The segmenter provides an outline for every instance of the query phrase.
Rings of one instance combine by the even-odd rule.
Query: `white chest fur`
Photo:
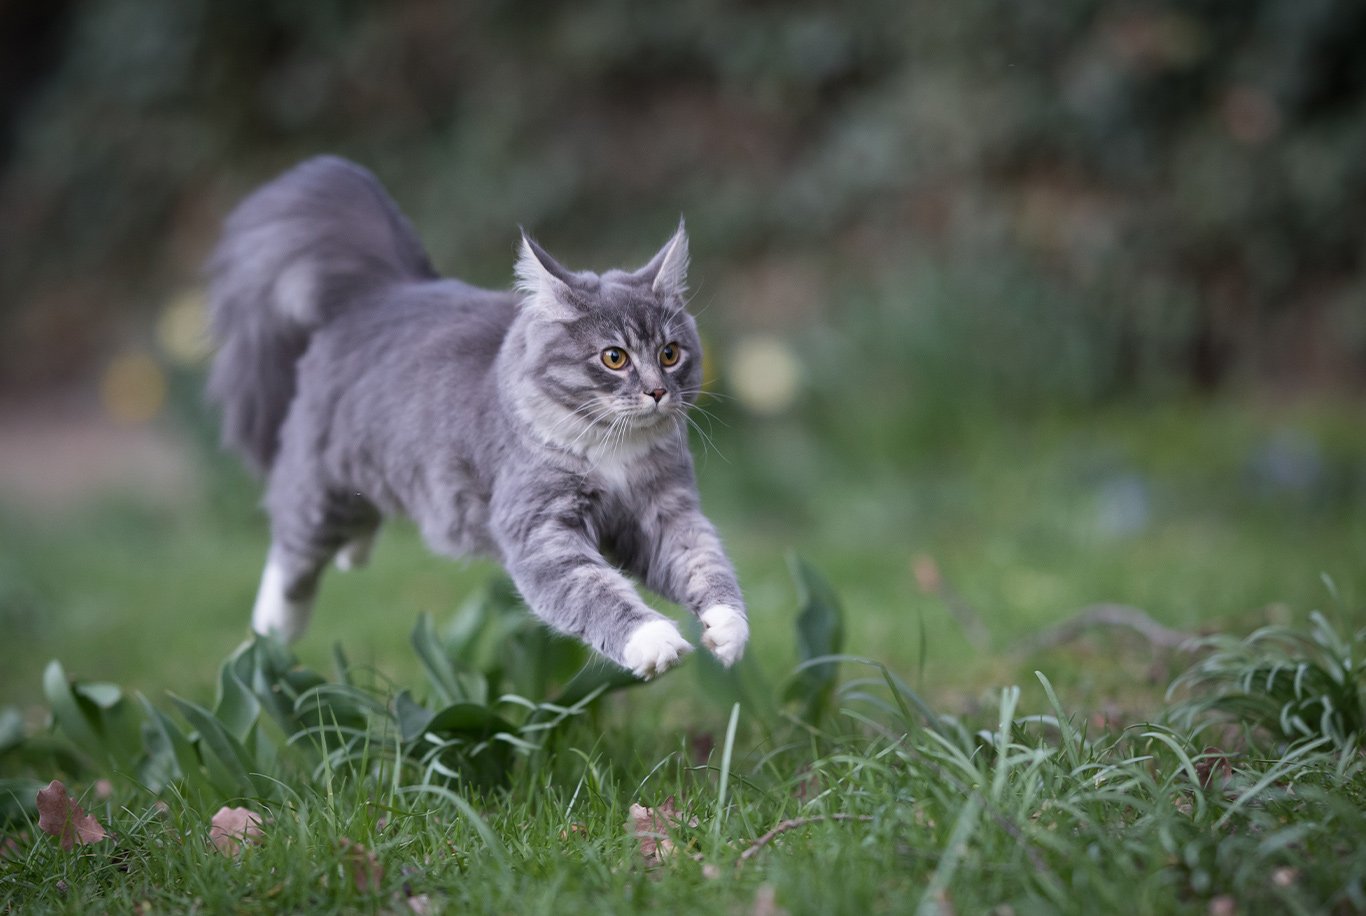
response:
[[[585,450],[584,457],[590,466],[590,472],[609,492],[624,493],[631,490],[635,481],[642,476],[651,451],[657,440],[628,440],[621,442],[592,446]]]

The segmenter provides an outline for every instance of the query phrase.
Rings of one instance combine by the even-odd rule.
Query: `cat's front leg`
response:
[[[585,530],[572,523],[572,517],[549,506],[520,506],[496,535],[508,573],[533,612],[553,628],[583,640],[587,645],[646,680],[673,668],[692,648],[672,621],[645,605],[629,581],[606,562]]]
[[[749,638],[749,629],[745,611],[722,603],[710,606],[698,616],[703,627],[702,642],[726,667],[730,667],[742,656]]]
[[[643,532],[648,546],[640,555],[646,568],[640,570],[649,586],[671,600],[686,607],[697,616],[703,627],[702,643],[728,668],[743,655],[749,637],[746,609],[734,571],[714,528],[685,493],[675,501],[664,499],[662,510],[648,516]]]

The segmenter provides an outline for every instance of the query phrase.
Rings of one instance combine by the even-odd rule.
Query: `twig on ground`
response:
[[[843,813],[836,813],[788,819],[782,821],[770,830],[756,839],[747,849],[742,852],[737,863],[737,868],[759,853],[762,848],[782,833],[818,822],[827,821],[847,821],[870,822],[875,818],[868,815],[855,815]]]
[[[1071,642],[1090,629],[1102,627],[1124,628],[1135,632],[1156,648],[1177,649],[1196,635],[1169,628],[1159,623],[1141,609],[1126,604],[1102,603],[1085,607],[1066,620],[1040,632],[1017,647],[1016,652],[1027,653],[1055,647]]]

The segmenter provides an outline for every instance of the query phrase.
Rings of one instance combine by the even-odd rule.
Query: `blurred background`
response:
[[[520,223],[570,266],[600,269],[643,262],[686,214],[692,239],[694,303],[708,346],[712,390],[695,444],[706,505],[734,549],[755,618],[757,667],[779,679],[790,663],[794,599],[783,556],[796,550],[827,574],[847,604],[850,651],[881,657],[936,691],[966,695],[1040,665],[1030,638],[1095,603],[1123,603],[1181,631],[1247,627],[1322,607],[1359,625],[1366,579],[1366,9],[1357,0],[1094,0],[818,3],[587,0],[564,8],[533,3],[145,0],[0,1],[0,633],[0,691],[16,701],[37,698],[40,666],[54,654],[83,675],[191,693],[207,689],[214,663],[242,636],[266,541],[256,483],[216,449],[215,418],[200,396],[206,353],[200,268],[226,212],[252,187],[309,154],[337,152],[372,168],[410,216],[440,270],[486,285],[507,286]],[[417,609],[446,615],[493,572],[432,559],[402,524],[383,538],[373,571],[328,579],[305,658],[339,638],[381,665],[399,657]],[[1068,647],[1059,684],[1102,700],[1154,675],[1150,650],[1100,639]]]

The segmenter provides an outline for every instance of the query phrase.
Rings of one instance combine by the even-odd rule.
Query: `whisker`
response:
[[[707,389],[704,387],[696,387],[685,389],[680,393],[685,397],[697,397],[699,400],[703,398],[714,399],[718,401],[732,401],[737,399],[734,395]]]
[[[594,402],[590,402],[573,410],[556,422],[547,432],[553,432],[566,422],[578,418],[584,418],[585,413],[597,411],[594,415],[586,418],[590,424],[595,422],[611,410],[611,406]]]
[[[697,431],[704,444],[704,461],[708,453],[708,450],[713,451],[725,462],[729,464],[730,462],[711,437],[700,425],[685,413],[683,417],[692,428]]]

